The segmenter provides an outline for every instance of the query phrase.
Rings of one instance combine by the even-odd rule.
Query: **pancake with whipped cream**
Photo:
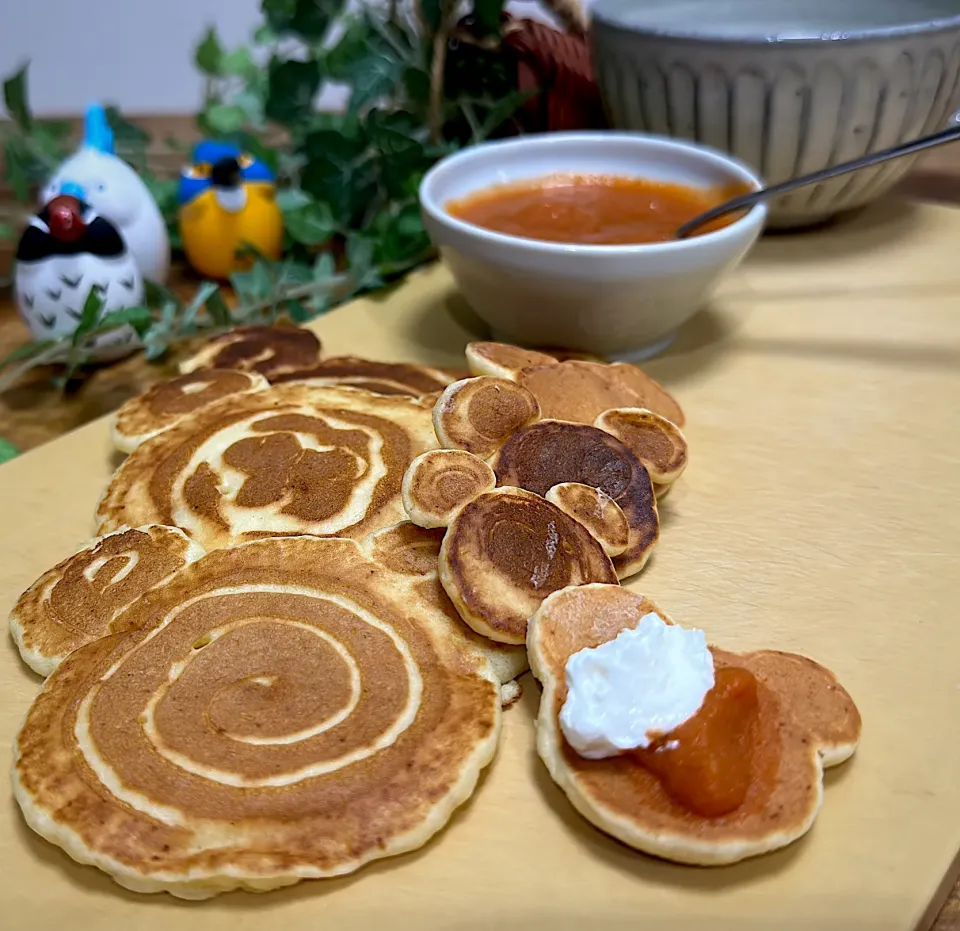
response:
[[[577,810],[596,827],[637,850],[678,862],[705,866],[731,863],[785,846],[809,831],[820,809],[823,793],[823,768],[841,763],[855,753],[862,724],[853,700],[830,671],[801,655],[769,651],[738,654],[707,646],[702,631],[680,629],[647,598],[615,586],[591,585],[560,591],[545,600],[529,623],[527,643],[531,668],[543,686],[537,731],[537,749],[549,772]]]
[[[659,520],[653,487],[647,469],[625,444],[610,434],[594,426],[543,419],[515,433],[502,447],[492,464],[500,486],[516,486],[543,496],[556,485],[569,482],[587,485],[600,490],[617,504],[625,515],[629,529],[628,546],[613,560],[618,576],[624,578],[639,571],[646,562],[659,536]]]
[[[388,397],[348,387],[318,387],[292,383],[218,401],[139,446],[117,470],[96,511],[100,534],[127,526],[156,522],[179,527],[209,550],[266,535],[317,534],[359,538],[405,518],[400,496],[403,474],[414,458],[436,444],[429,401],[403,397]]]
[[[177,528],[153,525],[118,531],[96,540],[44,573],[19,598],[9,618],[11,634],[24,661],[37,673],[47,677],[73,650],[109,634],[112,620],[151,589],[167,581],[181,568],[203,556],[203,550]]]
[[[211,337],[194,355],[180,364],[180,371],[184,374],[201,369],[233,369],[261,374],[269,380],[289,372],[308,368],[319,361],[321,350],[320,341],[310,330],[295,326],[248,325],[237,327]]]
[[[418,593],[419,577],[392,571],[350,539],[272,538],[208,554],[132,605],[114,621],[114,634],[75,651],[50,678],[31,707],[15,741],[13,776],[15,795],[29,826],[76,859],[105,871],[127,889],[196,899],[239,888],[262,892],[306,879],[345,875],[372,860],[412,851],[427,842],[471,794],[495,752],[501,724],[500,682],[482,651],[470,647],[446,617]]]
[[[540,418],[540,409],[535,397],[521,386],[507,379],[492,377],[475,377],[457,381],[445,389],[434,407],[433,420],[437,437],[442,447],[462,449],[484,459],[491,458],[512,434]]]
[[[346,385],[385,395],[404,395],[418,397],[435,394],[444,390],[454,379],[453,375],[438,369],[415,364],[378,362],[351,356],[328,358],[307,368],[275,376],[271,380],[274,384],[292,381],[300,381],[319,386],[334,385]]]
[[[111,437],[116,448],[128,454],[144,441],[194,414],[209,404],[224,398],[262,390],[269,387],[269,382],[260,374],[233,370],[201,369],[157,384],[143,393],[127,401],[115,414],[111,426]]]

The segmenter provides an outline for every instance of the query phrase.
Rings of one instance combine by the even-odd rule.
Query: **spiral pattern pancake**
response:
[[[449,528],[442,544],[439,565],[441,582],[464,621],[479,634],[502,643],[524,644],[528,619],[548,595],[567,586],[593,582],[616,583],[616,575],[612,563],[598,542],[581,524],[538,495],[513,487],[486,492],[462,509]]]
[[[283,374],[272,379],[273,384],[295,381],[306,382],[313,385],[346,385],[385,395],[404,395],[418,397],[435,394],[441,391],[454,380],[452,376],[438,369],[408,363],[384,363],[351,356],[328,358],[308,368]]]
[[[400,495],[403,474],[415,456],[436,445],[428,401],[402,397],[386,397],[351,388],[317,387],[292,383],[216,402],[138,447],[116,472],[97,509],[100,533],[131,525],[161,523],[180,527],[208,550],[267,535],[309,534],[360,537],[405,518]]]
[[[416,458],[404,476],[402,494],[404,507],[410,520],[424,528],[448,527],[462,507],[481,494],[496,487],[496,477],[488,463],[465,451],[445,449],[429,451]]]
[[[143,442],[195,413],[207,405],[224,398],[261,390],[269,387],[269,382],[259,374],[228,370],[209,369],[197,371],[156,384],[145,392],[127,401],[115,414],[111,427],[112,440],[118,450],[129,453]]]
[[[587,485],[600,490],[615,501],[625,515],[629,528],[629,540],[626,549],[613,560],[618,576],[624,578],[641,570],[659,536],[659,519],[652,483],[646,468],[623,442],[596,427],[544,419],[514,434],[501,449],[493,464],[499,485],[519,487],[544,496],[556,485],[571,482]]]
[[[419,597],[411,579],[369,559],[356,541],[302,537],[263,540],[206,555],[117,617],[114,634],[78,650],[51,677],[29,711],[15,744],[14,789],[29,825],[79,860],[103,869],[128,888],[143,892],[168,891],[185,898],[202,898],[237,887],[261,891],[299,881],[351,872],[370,860],[406,852],[424,844],[472,793],[481,770],[494,755],[500,728],[500,685],[484,655],[455,636],[447,619]]]
[[[455,382],[445,389],[434,407],[433,422],[437,437],[443,447],[465,450],[484,459],[492,457],[509,436],[540,418],[540,410],[536,398],[525,389],[510,380],[491,377],[476,377]]]
[[[203,550],[177,528],[156,525],[122,530],[96,540],[47,571],[22,594],[9,617],[10,631],[24,661],[39,675],[48,676],[73,651],[110,633],[111,621],[150,589],[169,580],[178,570],[203,556]]]
[[[251,325],[234,328],[212,337],[195,355],[180,364],[180,371],[184,374],[201,369],[233,369],[261,374],[269,380],[288,372],[308,368],[319,361],[321,350],[320,340],[310,331],[302,327]]]
[[[656,488],[670,485],[684,472],[688,459],[688,447],[685,437],[675,423],[651,411],[643,409],[613,409],[605,412],[598,417],[595,425],[623,442],[645,466]]]

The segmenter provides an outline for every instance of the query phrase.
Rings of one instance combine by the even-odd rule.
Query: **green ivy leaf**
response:
[[[278,38],[277,34],[269,24],[263,24],[255,29],[252,38],[254,43],[261,45],[271,45],[277,42]]]
[[[219,289],[219,287],[209,294],[206,303],[206,309],[215,325],[219,327],[228,326],[231,322],[231,315],[228,307]]]
[[[218,285],[210,281],[204,281],[198,288],[184,308],[181,317],[182,323],[187,327],[192,327],[200,310],[205,306],[212,295],[218,291]]]
[[[413,135],[418,129],[416,120],[406,111],[385,112],[374,108],[368,115],[366,126],[369,138],[378,151],[382,179],[390,197],[401,198],[408,195],[408,183],[411,175],[425,169],[430,162],[423,144]]]
[[[246,115],[241,107],[231,104],[215,103],[207,108],[205,112],[206,123],[215,134],[229,136],[239,131],[244,125],[246,121]]]
[[[319,245],[329,240],[336,230],[336,225],[330,208],[326,203],[319,201],[311,201],[284,214],[284,226],[294,240],[307,246],[314,246]]]
[[[265,261],[257,259],[249,270],[233,273],[230,277],[230,282],[243,303],[254,303],[268,299],[274,287],[273,277],[268,269],[268,265]]]
[[[112,311],[105,314],[100,319],[94,332],[99,333],[115,329],[123,325],[131,325],[142,339],[153,322],[153,317],[149,309],[143,306],[133,306]]]
[[[219,76],[222,72],[222,64],[224,53],[218,38],[215,27],[210,26],[195,51],[194,60],[197,67],[204,74],[210,76]]]
[[[344,0],[262,0],[261,8],[267,19],[269,26],[280,33],[292,33],[307,42],[323,39],[334,19],[341,14],[345,5]]]
[[[268,88],[264,111],[268,118],[282,124],[294,124],[309,117],[313,109],[315,99],[320,87],[321,79],[319,64],[316,60],[298,61],[294,60],[280,61],[274,58],[269,67]]]
[[[275,175],[278,171],[278,152],[266,144],[257,136],[250,132],[240,132],[238,136],[238,142],[244,150],[267,165]]]
[[[227,76],[241,77],[247,79],[254,77],[258,73],[258,68],[248,48],[241,46],[231,51],[223,54],[220,60],[220,73]]]
[[[424,227],[418,202],[411,202],[390,214],[377,244],[375,260],[378,265],[403,268],[424,256],[431,248],[430,239]]]
[[[299,324],[307,322],[314,316],[313,312],[309,309],[299,300],[288,299],[283,303],[283,308],[293,322]]]
[[[317,257],[314,263],[312,271],[313,279],[319,281],[332,278],[336,273],[336,263],[332,254],[328,252],[324,252]]]
[[[349,226],[354,216],[373,195],[376,189],[375,171],[371,161],[366,157],[368,142],[363,135],[350,136],[331,130],[319,130],[308,135],[304,145],[307,161],[301,172],[301,186],[315,199],[329,204],[339,225]]]
[[[18,457],[21,453],[19,449],[12,443],[5,439],[0,438],[0,463],[4,463]]]
[[[6,180],[10,185],[18,201],[25,202],[30,199],[30,181],[28,174],[30,163],[29,153],[25,150],[22,140],[13,136],[8,136],[4,141],[4,159]]]
[[[28,101],[28,64],[27,63],[3,82],[3,93],[5,106],[9,116],[23,133],[29,133],[32,128],[33,122],[32,116]]]
[[[97,285],[93,285],[84,303],[79,323],[72,336],[72,346],[77,347],[85,336],[97,326],[104,308],[103,290]]]

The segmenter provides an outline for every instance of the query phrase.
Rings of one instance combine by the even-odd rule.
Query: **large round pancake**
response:
[[[315,385],[346,385],[385,395],[404,395],[418,397],[439,393],[454,380],[453,376],[438,369],[425,366],[403,363],[388,363],[373,361],[351,356],[328,358],[307,368],[282,374],[271,379],[274,384],[295,381],[305,382]]]
[[[443,539],[439,563],[440,580],[463,620],[480,635],[502,643],[519,644],[525,643],[527,622],[546,596],[566,586],[590,582],[616,583],[616,574],[609,557],[586,528],[540,496],[519,488],[505,487],[482,494],[460,510]]]
[[[11,634],[24,661],[41,676],[48,676],[72,652],[84,645],[109,634],[111,621],[150,589],[169,580],[181,568],[203,556],[203,550],[177,528],[151,525],[118,531],[95,540],[46,572],[21,595],[9,618]]]
[[[158,523],[179,526],[208,550],[265,535],[292,534],[342,535],[357,538],[405,518],[400,496],[402,476],[415,456],[436,445],[429,401],[403,397],[387,397],[352,388],[310,386],[293,383],[217,402],[139,446],[115,473],[96,511],[101,533],[131,525]]]
[[[499,484],[516,486],[544,496],[555,485],[570,482],[588,485],[601,490],[618,504],[626,517],[630,532],[627,548],[613,560],[620,578],[624,578],[642,569],[659,535],[659,521],[652,484],[647,470],[625,444],[604,431],[592,426],[548,420],[543,420],[517,432],[502,447],[493,464]]]
[[[408,578],[368,558],[355,541],[303,537],[268,539],[208,554],[123,613],[114,625],[118,633],[79,649],[50,677],[29,711],[15,743],[14,792],[30,826],[79,861],[97,866],[129,889],[200,899],[235,888],[263,891],[299,881],[351,872],[371,860],[407,852],[424,844],[474,791],[480,771],[494,756],[500,728],[500,684],[483,655],[453,635],[448,621],[418,597]]]
[[[491,458],[507,439],[518,430],[540,418],[540,410],[537,402],[531,393],[511,380],[487,376],[463,379],[448,386],[437,401],[433,411],[433,424],[441,446],[465,450],[483,459]]]
[[[528,652],[532,670],[543,686],[537,729],[538,751],[551,775],[577,809],[592,824],[638,850],[678,862],[701,865],[728,864],[785,846],[810,829],[822,803],[822,767],[838,764],[853,754],[860,737],[861,719],[850,696],[827,669],[800,655],[763,651],[738,655],[711,647],[716,667],[737,666],[752,672],[759,682],[759,737],[753,761],[753,781],[742,806],[726,816],[711,818],[696,815],[672,799],[654,774],[625,756],[590,761],[578,755],[564,739],[557,720],[566,697],[565,665],[574,652],[614,639],[623,629],[635,627],[643,615],[652,611],[669,620],[650,600],[620,587],[593,585],[561,591],[546,600],[528,626]]]
[[[412,583],[419,597],[442,614],[450,624],[452,634],[486,655],[501,685],[509,684],[529,668],[525,645],[510,645],[496,642],[478,634],[464,623],[439,580],[438,563],[444,530],[426,529],[406,521],[370,535],[361,544],[372,559],[391,570],[415,578]]]
[[[191,357],[180,364],[180,371],[184,374],[201,369],[233,369],[259,373],[269,380],[284,373],[309,367],[319,361],[321,349],[320,341],[310,330],[295,326],[248,325],[234,328],[212,337]]]
[[[111,426],[111,439],[118,450],[129,453],[144,441],[192,415],[207,405],[227,397],[262,390],[269,387],[269,382],[260,374],[221,369],[201,369],[154,385],[145,392],[125,402],[115,414]]]

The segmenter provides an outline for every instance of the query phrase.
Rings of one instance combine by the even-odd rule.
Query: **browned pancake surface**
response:
[[[428,451],[414,460],[404,477],[402,493],[405,510],[412,521],[425,528],[446,527],[451,523],[459,510],[470,501],[495,487],[497,479],[489,465],[466,451],[445,449]]]
[[[466,348],[466,359],[471,373],[478,376],[483,375],[515,379],[522,369],[532,366],[554,364],[557,360],[554,356],[538,351],[525,349],[509,344],[494,342],[479,341],[470,343]]]
[[[478,377],[458,381],[446,388],[434,407],[433,420],[437,436],[443,446],[465,450],[484,459],[491,457],[509,437],[518,430],[540,418],[540,411],[536,400],[530,392],[510,380],[493,377]]]
[[[479,633],[505,643],[524,643],[528,618],[548,595],[562,588],[586,582],[616,582],[616,575],[609,558],[587,529],[540,496],[515,488],[500,488],[480,496],[461,510],[444,538],[440,563],[440,578],[465,621]]]
[[[404,578],[370,560],[353,541],[301,537],[269,540],[210,554],[140,600],[116,620],[119,633],[77,651],[49,681],[31,709],[17,739],[15,773],[16,794],[31,824],[45,824],[47,835],[135,888],[198,897],[249,884],[263,888],[352,870],[371,860],[422,845],[467,797],[494,750],[499,726],[499,685],[482,655],[451,634],[451,626],[405,584]],[[110,768],[110,781],[99,779],[102,764]]]
[[[277,376],[272,379],[274,384],[291,381],[304,381],[320,385],[347,385],[385,395],[405,395],[419,397],[441,391],[454,380],[453,376],[438,369],[412,364],[379,362],[351,356],[329,358],[307,368]]]
[[[679,427],[683,427],[685,423],[685,414],[676,399],[657,381],[637,367],[626,363],[613,363],[609,367],[623,383],[639,397],[639,403],[634,406],[648,409],[668,419]]]
[[[522,369],[517,380],[537,398],[542,417],[592,425],[600,414],[609,409],[641,406],[637,394],[612,373],[610,366],[578,361],[550,364]]]
[[[167,580],[186,564],[202,555],[202,551],[177,529],[164,526],[148,526],[117,532],[97,540],[44,573],[19,599],[10,616],[11,632],[26,663],[42,675],[49,675],[72,651],[109,633],[111,621],[152,587]]]
[[[605,412],[598,417],[595,425],[621,440],[646,467],[654,484],[669,484],[681,475],[687,465],[688,449],[686,439],[675,423],[651,411],[643,409],[613,409]]]
[[[626,517],[630,530],[630,539],[626,550],[615,559],[614,563],[621,578],[641,569],[659,535],[659,522],[651,480],[645,467],[622,442],[604,431],[592,426],[546,420],[534,424],[514,434],[501,449],[494,463],[498,484],[517,486],[543,496],[554,486],[566,482],[585,484],[601,490],[618,504]]]
[[[717,819],[700,816],[674,801],[654,774],[627,756],[596,760],[583,759],[565,742],[557,720],[566,697],[565,664],[573,653],[612,640],[624,629],[635,627],[642,616],[652,611],[669,620],[653,602],[629,590],[604,586],[566,590],[546,603],[532,623],[528,643],[532,667],[545,686],[538,741],[544,761],[579,810],[602,829],[643,850],[683,862],[711,864],[732,861],[784,845],[808,829],[819,808],[822,791],[822,767],[848,758],[859,740],[861,723],[855,704],[830,671],[803,656],[767,651],[737,654],[711,647],[717,667],[742,667],[758,677],[760,707],[750,789],[741,807]]]
[[[630,530],[626,517],[616,502],[603,491],[588,485],[569,482],[556,485],[547,492],[546,497],[548,501],[558,507],[585,527],[611,557],[621,554],[628,547]]]
[[[191,358],[180,364],[181,371],[186,373],[201,369],[234,369],[258,373],[270,380],[285,373],[310,367],[319,360],[321,349],[320,340],[308,329],[292,326],[266,326],[253,325],[238,327],[213,337]]]

